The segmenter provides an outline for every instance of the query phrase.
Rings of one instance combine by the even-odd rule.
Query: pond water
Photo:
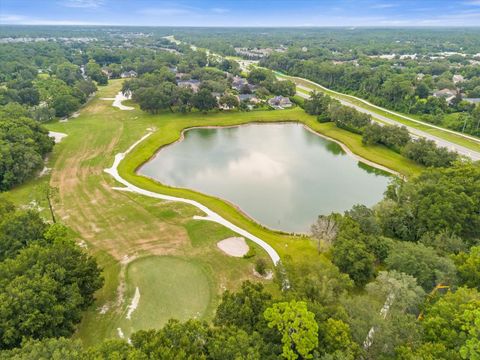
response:
[[[391,177],[385,173],[360,162],[344,152],[338,144],[314,134],[298,124],[254,124],[228,128],[202,129],[193,129],[186,131],[184,140],[163,148],[149,161],[139,169],[139,173],[171,186],[188,188],[219,197],[234,203],[256,221],[270,228],[292,232],[309,232],[311,224],[315,221],[318,215],[348,210],[355,204],[373,205],[381,199]]]

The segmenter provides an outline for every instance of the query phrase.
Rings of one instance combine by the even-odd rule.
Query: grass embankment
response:
[[[345,100],[355,105],[359,106],[376,114],[389,118],[407,126],[423,131],[427,133],[476,151],[480,151],[480,141],[469,140],[469,139],[441,129],[437,129],[427,125],[422,124],[406,119],[400,115],[407,116],[415,119],[416,120],[414,116],[403,114],[396,115],[395,113],[385,111],[361,101],[350,95],[338,93],[320,86],[315,85],[300,78],[290,76],[277,72],[276,71],[277,76],[292,80],[297,84],[310,89],[322,92],[338,99]],[[300,92],[307,93],[304,89],[299,89]]]

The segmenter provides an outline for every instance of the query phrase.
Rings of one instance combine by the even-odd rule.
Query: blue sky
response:
[[[275,0],[181,0],[177,1],[151,0],[0,0],[0,24],[18,24],[37,25],[42,24],[65,25],[137,25],[160,26],[480,26],[480,0],[330,0]]]

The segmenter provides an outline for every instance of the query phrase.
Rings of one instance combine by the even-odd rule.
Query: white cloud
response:
[[[104,0],[66,0],[59,2],[59,4],[66,7],[77,8],[97,8],[104,4]]]
[[[231,10],[224,8],[212,8],[211,11],[215,13],[220,14],[228,13]]]
[[[480,6],[480,0],[471,0],[469,1],[465,1],[463,4],[467,5]]]
[[[25,25],[72,25],[85,26],[102,25],[106,26],[107,25],[116,25],[118,24],[110,23],[92,22],[77,20],[61,20],[41,19],[34,19],[30,20],[24,21],[18,24]]]

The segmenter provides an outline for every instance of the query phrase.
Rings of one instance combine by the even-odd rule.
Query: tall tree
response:
[[[217,102],[216,98],[212,95],[210,91],[206,89],[202,89],[192,96],[192,103],[194,107],[201,111],[206,112],[213,109],[217,107]]]
[[[314,318],[314,314],[307,309],[307,304],[303,302],[292,301],[288,302],[275,303],[272,307],[267,308],[264,313],[264,317],[268,322],[269,327],[276,328],[282,336],[283,351],[282,355],[285,359],[294,360],[300,358],[308,359],[313,358],[312,352],[318,345],[318,326]]]

